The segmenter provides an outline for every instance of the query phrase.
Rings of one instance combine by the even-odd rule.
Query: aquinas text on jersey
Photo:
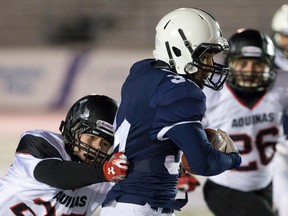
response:
[[[87,197],[88,196],[71,196],[66,194],[62,191],[58,192],[53,198],[54,200],[55,198],[57,202],[62,204],[69,208],[78,207],[82,207],[86,205]]]
[[[232,122],[232,126],[233,128],[237,127],[241,127],[246,126],[253,125],[266,122],[271,122],[275,121],[275,113],[261,113],[263,114],[259,114],[250,116],[242,117],[235,119],[234,118]]]

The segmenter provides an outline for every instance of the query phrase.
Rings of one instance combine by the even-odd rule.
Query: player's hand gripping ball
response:
[[[205,130],[208,140],[216,149],[221,151],[224,152],[226,151],[227,144],[226,141],[221,135],[218,131],[219,129],[218,130],[211,128],[207,128],[203,129]],[[188,172],[192,174],[196,174],[191,170],[185,155],[183,153],[181,158],[181,162],[184,169]]]

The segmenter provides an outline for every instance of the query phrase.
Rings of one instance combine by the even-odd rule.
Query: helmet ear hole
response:
[[[172,49],[174,53],[177,57],[180,57],[182,55],[181,50],[176,47],[173,46]]]

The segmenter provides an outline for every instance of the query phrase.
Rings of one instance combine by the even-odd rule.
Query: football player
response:
[[[282,70],[287,71],[288,59],[288,4],[284,4],[277,10],[273,16],[271,24],[272,35],[272,39],[276,47],[276,56],[275,61],[276,67]]]
[[[128,166],[128,162],[126,156],[121,152],[116,153],[111,156],[108,154],[113,142],[114,136],[114,131],[112,125],[117,108],[116,102],[112,99],[103,95],[88,95],[75,102],[67,113],[66,120],[61,123],[60,128],[61,134],[43,130],[35,130],[27,131],[23,133],[16,151],[14,162],[4,177],[0,179],[0,215],[10,216],[32,215],[36,216],[45,215],[74,215],[83,216],[91,215],[102,202],[113,183],[123,180],[125,178]]]
[[[286,216],[288,211],[288,155],[288,144],[287,137],[284,136],[276,146],[277,150],[275,156],[275,163],[276,163],[274,176],[273,181],[273,196],[274,204],[277,210],[279,216]],[[272,33],[272,39],[276,45],[275,68],[279,73],[283,72],[288,73],[288,4],[284,4],[277,10],[273,16],[271,24]],[[288,132],[288,118],[284,118],[284,130],[287,135]]]
[[[273,69],[273,63],[275,55],[275,48],[271,39],[265,34],[257,30],[251,29],[240,29],[228,40],[230,48],[225,57],[225,60],[230,69],[230,74],[221,92],[213,92],[208,89],[204,90],[207,98],[207,111],[202,124],[208,127],[219,128],[224,129],[231,137],[238,149],[242,157],[242,163],[240,167],[236,169],[227,171],[215,176],[209,177],[204,186],[204,196],[207,204],[215,215],[228,216],[270,216],[274,215],[272,204],[273,157],[275,153],[275,147],[278,139],[281,134],[282,120],[282,114],[288,109],[288,73],[277,74]]]
[[[222,35],[221,29],[213,17],[205,11],[194,8],[180,8],[169,13],[160,20],[156,28],[154,58],[141,60],[133,65],[127,78],[122,87],[121,94],[121,102],[115,120],[116,129],[114,145],[115,151],[124,151],[131,165],[125,180],[114,185],[103,204],[101,216],[108,216],[174,215],[174,210],[178,210],[185,205],[187,199],[176,200],[175,197],[177,192],[176,188],[181,151],[185,153],[190,167],[196,174],[208,176],[213,175],[238,167],[241,162],[241,158],[237,150],[231,142],[231,152],[227,153],[216,150],[208,140],[202,125],[201,121],[206,109],[205,98],[202,88],[206,86],[215,90],[220,90],[228,74],[228,69],[220,64],[215,63],[213,59],[214,55],[229,48],[227,41]]]

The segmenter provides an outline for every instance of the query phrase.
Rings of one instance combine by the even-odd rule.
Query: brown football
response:
[[[225,141],[217,130],[212,128],[207,128],[203,129],[205,130],[207,137],[209,141],[216,149],[221,151],[225,152],[226,147],[226,143]]]
[[[192,174],[196,174],[190,169],[190,167],[186,158],[185,154],[183,152],[181,159],[181,163],[184,169],[188,172]]]

